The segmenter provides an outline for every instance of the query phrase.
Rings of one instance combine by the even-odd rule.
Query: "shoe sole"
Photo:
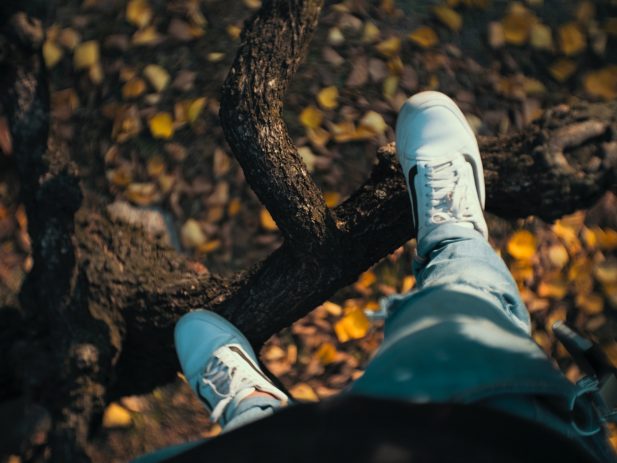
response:
[[[441,106],[451,111],[466,129],[474,141],[474,149],[472,153],[465,153],[464,157],[470,164],[472,168],[476,189],[480,200],[482,211],[485,207],[485,185],[483,172],[483,168],[476,137],[463,113],[453,100],[443,93],[432,91],[426,91],[417,94],[409,98],[402,106],[399,112],[399,121],[403,118],[411,118],[415,117],[414,112],[419,114],[421,110],[433,107]],[[409,178],[405,178],[410,192],[412,191]],[[415,206],[412,201],[412,207],[415,208]],[[409,198],[413,201],[413,197]]]

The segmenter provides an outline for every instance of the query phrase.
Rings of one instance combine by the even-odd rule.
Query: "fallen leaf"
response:
[[[312,129],[311,128],[307,129],[307,136],[312,144],[318,147],[324,147],[331,138],[330,132],[329,132],[321,127],[316,128]]]
[[[592,71],[585,74],[583,80],[583,85],[586,92],[593,96],[600,97],[609,100],[617,98],[617,65],[611,65],[596,71]]]
[[[335,109],[338,105],[339,92],[337,86],[330,86],[320,90],[317,96],[317,100],[320,106],[325,109]]]
[[[304,383],[299,383],[292,387],[289,391],[293,398],[294,399],[299,401],[314,402],[318,402],[319,398],[313,389],[308,384]]]
[[[383,90],[383,94],[384,98],[389,99],[393,98],[396,95],[400,78],[395,75],[390,75],[384,80],[382,88]]]
[[[488,26],[488,41],[490,46],[495,49],[500,48],[505,44],[505,37],[503,25],[499,22],[495,21],[491,21]]]
[[[42,51],[45,63],[48,69],[52,69],[62,58],[64,53],[61,48],[54,43],[47,40],[43,45]]]
[[[570,56],[581,53],[586,47],[586,38],[579,26],[576,23],[572,22],[563,25],[559,27],[558,32],[560,48],[565,55]]]
[[[532,25],[530,33],[530,42],[533,47],[537,49],[544,50],[553,50],[553,45],[552,32],[549,26],[540,23],[536,23]]]
[[[88,69],[88,75],[91,81],[96,84],[101,84],[104,79],[104,74],[103,69],[100,62],[97,62]]]
[[[315,164],[315,155],[310,148],[305,146],[306,147],[299,147],[298,152],[300,156],[305,164],[309,172],[313,172]]]
[[[453,31],[457,32],[461,30],[463,22],[461,15],[451,8],[444,6],[435,6],[432,10],[437,19]]]
[[[242,202],[237,198],[233,198],[230,202],[228,206],[228,214],[231,218],[232,217],[236,216],[240,211]]]
[[[596,315],[602,312],[604,308],[604,300],[602,296],[596,293],[593,293],[585,295],[578,295],[575,300],[576,306],[584,311],[587,315]]]
[[[546,277],[547,279],[541,281],[538,287],[537,292],[538,296],[542,297],[546,297],[556,299],[560,299],[564,298],[568,291],[568,287],[567,282],[559,273],[555,275]]]
[[[174,133],[173,119],[170,113],[164,112],[160,112],[153,116],[149,121],[149,125],[150,131],[153,137],[156,138],[168,139],[172,137]]]
[[[208,61],[214,63],[222,61],[226,55],[222,52],[210,52],[212,53],[208,53],[207,58]]]
[[[168,85],[170,81],[170,75],[162,66],[151,64],[146,66],[143,73],[146,78],[152,86],[158,93],[165,89]]]
[[[341,199],[341,197],[340,193],[336,192],[326,192],[323,194],[327,207],[332,208],[336,207],[339,203]]]
[[[508,14],[502,19],[505,42],[516,45],[523,45],[528,41],[531,29],[533,25],[537,20],[534,14],[520,4],[513,4]]]
[[[368,111],[363,117],[360,121],[360,126],[368,129],[378,136],[384,133],[388,127],[383,118],[382,115],[374,111]]]
[[[69,27],[62,30],[58,38],[58,43],[69,50],[74,50],[81,41],[81,37],[79,33],[73,29]]]
[[[363,43],[371,43],[379,39],[380,32],[376,25],[372,21],[367,21],[364,26],[362,38]]]
[[[377,279],[375,274],[372,270],[368,270],[360,275],[359,280],[353,285],[357,289],[367,289],[375,283]]]
[[[111,403],[105,410],[103,416],[103,427],[108,428],[114,428],[127,427],[131,426],[132,422],[132,418],[130,413],[123,407],[116,403]]]
[[[197,221],[193,219],[188,219],[184,224],[181,229],[181,239],[182,243],[185,248],[196,248],[205,243],[206,241],[206,237]]]
[[[278,230],[278,227],[276,223],[269,212],[266,208],[262,208],[260,214],[260,221],[261,225],[265,230],[270,231],[274,231]]]
[[[79,70],[83,69],[87,69],[94,65],[98,63],[100,59],[99,45],[97,41],[92,40],[90,41],[84,42],[78,46],[75,50],[74,55],[74,64],[75,68]]]
[[[320,348],[315,352],[315,356],[321,364],[325,366],[330,364],[334,362],[336,358],[337,354],[336,348],[333,344],[329,342],[324,342],[326,343],[321,344]]]
[[[197,119],[203,110],[207,102],[207,98],[202,97],[196,99],[192,101],[188,107],[187,113],[188,121],[193,124]]]
[[[577,63],[569,59],[563,58],[559,59],[550,65],[548,69],[553,78],[559,82],[564,82],[573,75],[577,67]]]
[[[400,38],[396,37],[392,37],[385,40],[376,45],[375,47],[380,54],[387,57],[391,57],[398,54],[401,48],[401,42]]]
[[[334,328],[337,337],[340,342],[344,342],[355,339],[359,339],[365,336],[370,328],[371,324],[364,312],[360,308],[355,308],[341,319],[335,323]]]
[[[127,3],[126,12],[126,18],[128,22],[134,25],[139,28],[143,28],[151,22],[153,14],[147,0],[131,0]]]
[[[228,35],[232,40],[236,40],[240,38],[242,30],[242,28],[238,26],[234,25],[228,25],[226,29],[226,31]]]
[[[328,32],[328,41],[331,45],[336,46],[343,44],[345,40],[345,38],[343,34],[339,28],[335,27],[332,27]]]
[[[142,128],[141,120],[139,116],[139,112],[135,106],[130,106],[116,109],[112,131],[112,138],[118,142],[123,143],[132,138],[141,132]]]
[[[318,128],[321,124],[323,120],[323,113],[318,109],[313,106],[307,106],[301,113],[299,119],[301,124],[305,127],[310,129],[314,129]]]
[[[146,90],[146,84],[144,80],[138,77],[134,77],[123,85],[122,90],[122,95],[125,100],[136,98],[142,95]]]
[[[137,31],[133,35],[131,40],[134,45],[139,46],[152,46],[157,44],[161,42],[163,38],[159,33],[154,26],[149,26],[145,28]]]
[[[147,172],[150,177],[156,178],[163,174],[166,169],[166,165],[164,159],[161,155],[155,155],[148,159],[146,167]]]
[[[337,317],[341,315],[342,313],[342,307],[339,305],[329,301],[327,301],[321,305],[330,315],[337,316]]]
[[[221,240],[212,240],[202,244],[197,247],[197,252],[201,254],[207,254],[219,249],[222,243]],[[215,222],[219,220],[217,220],[210,220],[210,222]]]
[[[261,8],[262,7],[262,3],[261,0],[243,0],[244,5],[248,7],[249,9],[253,10],[257,10]]]
[[[156,185],[149,183],[131,183],[127,188],[125,192],[125,196],[133,203],[140,206],[147,206],[151,204],[155,200],[156,190]]]
[[[553,266],[559,269],[563,268],[569,261],[569,257],[568,253],[566,249],[563,245],[559,244],[555,244],[550,247],[548,251],[548,255],[549,259]]]
[[[433,46],[438,43],[439,39],[435,31],[431,28],[427,26],[421,26],[408,35],[408,39],[420,46],[424,48],[429,48]]]
[[[516,259],[528,261],[535,255],[536,249],[536,240],[533,234],[526,230],[519,230],[512,235],[508,241],[507,248],[508,253]]]

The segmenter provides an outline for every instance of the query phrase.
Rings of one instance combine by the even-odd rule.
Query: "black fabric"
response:
[[[325,462],[381,463],[496,462],[500,463],[543,462],[575,463],[600,462],[576,443],[536,423],[478,406],[451,404],[415,404],[393,400],[348,396],[339,397],[317,404],[306,404],[290,407],[267,418],[229,432],[166,461],[175,463],[218,462],[320,463]]]

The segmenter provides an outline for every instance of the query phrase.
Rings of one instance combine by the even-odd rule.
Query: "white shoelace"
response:
[[[250,379],[241,375],[236,367],[231,368],[217,357],[213,356],[206,365],[201,381],[201,386],[209,387],[218,400],[210,414],[213,421],[217,422],[223,413],[228,404],[235,400],[238,402],[257,390],[252,385]],[[224,390],[227,385],[227,391]]]
[[[468,186],[463,180],[463,172],[460,171],[466,166],[456,165],[451,161],[434,166],[427,165],[424,173],[426,182],[425,183],[427,190],[426,198],[428,205],[426,215],[434,223],[442,223],[454,220],[458,221],[471,222],[473,219],[473,213],[467,200]]]

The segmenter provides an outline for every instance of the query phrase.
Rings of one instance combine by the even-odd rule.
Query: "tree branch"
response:
[[[268,209],[288,241],[300,244],[307,250],[324,245],[332,236],[334,222],[321,193],[311,178],[289,136],[281,115],[282,104],[289,82],[303,58],[317,23],[323,0],[269,0],[263,7],[244,32],[244,42],[239,51],[222,90],[220,118],[227,139],[245,174],[247,180],[261,201]]]

